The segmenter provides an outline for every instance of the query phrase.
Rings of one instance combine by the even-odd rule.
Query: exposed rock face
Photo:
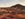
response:
[[[0,8],[0,19],[25,19],[25,6],[23,6],[19,4],[18,4],[16,5],[15,5],[9,8]],[[24,10],[24,11],[23,12],[23,10]]]

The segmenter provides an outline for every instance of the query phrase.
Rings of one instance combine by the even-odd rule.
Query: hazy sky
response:
[[[10,7],[11,6],[19,3],[25,5],[25,0],[21,1],[23,0],[0,0],[0,7]]]

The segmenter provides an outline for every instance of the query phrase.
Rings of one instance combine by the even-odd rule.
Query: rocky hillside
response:
[[[20,4],[17,4],[10,7],[6,8],[0,8],[0,19],[25,19],[25,6],[24,6]]]

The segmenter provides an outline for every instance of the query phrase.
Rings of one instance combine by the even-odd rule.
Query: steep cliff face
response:
[[[0,19],[25,19],[25,11],[24,13],[25,9],[25,6],[18,4],[15,5],[11,7],[5,8],[0,8]],[[23,12],[23,10],[24,10],[24,11]]]

